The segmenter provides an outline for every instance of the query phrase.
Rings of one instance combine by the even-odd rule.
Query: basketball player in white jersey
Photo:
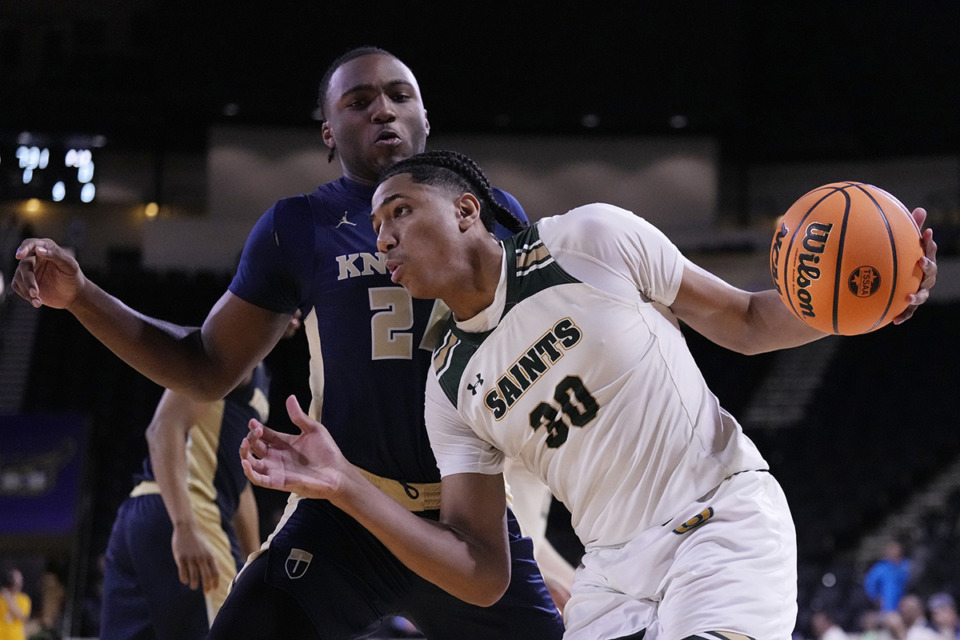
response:
[[[506,457],[518,459],[570,509],[575,530],[587,550],[564,612],[567,640],[789,639],[796,619],[796,534],[784,495],[759,451],[709,390],[675,321],[677,317],[721,346],[746,354],[801,345],[823,336],[791,315],[773,290],[748,294],[689,263],[662,233],[637,216],[611,205],[594,204],[546,219],[501,242],[488,233],[494,221],[509,223],[489,194],[487,179],[469,159],[451,152],[431,152],[401,161],[386,171],[373,198],[372,219],[388,270],[415,297],[444,299],[453,313],[440,333],[427,386],[426,423],[443,479],[440,522],[415,518],[373,488],[344,459],[323,427],[305,416],[292,397],[287,406],[301,436],[273,433],[255,421],[240,450],[245,471],[253,482],[330,500],[363,524],[414,571],[462,599],[481,605],[496,602],[511,578],[504,528],[503,471]],[[929,229],[923,232],[923,283],[897,322],[905,321],[928,296],[936,278],[936,247]],[[913,215],[921,227],[926,213],[918,208]]]

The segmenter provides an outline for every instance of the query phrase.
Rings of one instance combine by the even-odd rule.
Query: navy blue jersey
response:
[[[374,189],[342,178],[307,194],[281,200],[262,216],[248,238],[230,292],[251,304],[280,313],[302,312],[310,354],[311,414],[328,428],[348,460],[371,473],[405,483],[406,498],[422,497],[439,484],[439,474],[426,432],[424,420],[425,381],[432,350],[420,346],[435,305],[431,300],[413,300],[406,290],[390,281],[369,217]],[[511,549],[511,585],[504,597],[490,608],[463,603],[410,571],[361,525],[327,501],[292,497],[278,526],[261,553],[252,555],[210,630],[209,640],[272,637],[320,637],[338,640],[368,636],[388,615],[405,615],[430,638],[457,637],[466,640],[492,640],[507,637],[560,640],[563,625],[533,558],[532,542],[522,536],[510,510],[506,512]],[[500,191],[497,196],[520,220],[527,220],[516,200]],[[425,501],[410,509],[422,517],[435,518],[438,512]]]
[[[260,218],[247,240],[236,275],[229,288],[233,294],[257,306],[280,313],[302,312],[311,354],[310,376],[313,401],[310,413],[330,431],[349,462],[380,476],[413,483],[439,482],[439,475],[424,425],[423,402],[430,352],[419,347],[435,302],[414,299],[400,286],[392,282],[376,246],[376,237],[369,219],[374,188],[343,178],[323,185],[310,194],[281,199]],[[497,198],[524,222],[526,217],[518,202],[510,195],[496,189]],[[503,237],[509,233],[500,227],[497,234]]]

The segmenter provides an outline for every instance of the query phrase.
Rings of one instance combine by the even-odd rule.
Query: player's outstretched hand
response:
[[[250,431],[241,444],[240,451],[241,461],[245,474],[251,482],[259,486],[291,492],[310,498],[330,499],[336,496],[344,480],[346,469],[351,468],[326,428],[305,414],[300,407],[295,397],[291,395],[286,402],[287,411],[292,421],[302,432],[298,435],[284,434],[268,428],[255,419],[249,422]]]
[[[46,305],[50,307],[62,309],[69,307],[77,297],[85,282],[85,278],[74,256],[68,251],[49,239],[30,238],[24,241],[17,250],[16,257],[19,263],[12,281],[14,291],[36,308]]]
[[[912,215],[918,227],[922,229],[921,238],[924,254],[919,263],[923,274],[919,290],[915,293],[910,295],[910,305],[898,316],[893,320],[894,324],[901,324],[911,317],[919,306],[928,300],[930,293],[930,289],[936,284],[937,270],[936,256],[937,245],[933,238],[933,232],[931,228],[923,229],[923,225],[926,219],[927,213],[922,207],[913,210]]]

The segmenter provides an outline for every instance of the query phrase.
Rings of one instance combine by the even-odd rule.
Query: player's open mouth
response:
[[[395,145],[399,144],[401,140],[400,136],[395,132],[388,130],[384,130],[378,134],[375,140],[375,144]]]

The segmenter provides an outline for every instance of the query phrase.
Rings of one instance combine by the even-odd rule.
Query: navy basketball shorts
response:
[[[120,507],[109,538],[105,559],[100,640],[189,640],[206,638],[209,628],[206,600],[202,589],[193,590],[181,583],[171,548],[172,526],[160,495],[147,495],[127,499]]]
[[[301,499],[269,542],[269,549],[252,560],[238,576],[211,629],[210,640],[243,638],[312,637],[324,640],[348,640],[375,633],[388,616],[402,616],[413,622],[430,640],[502,640],[512,637],[533,640],[559,640],[563,633],[562,621],[533,559],[532,541],[522,536],[512,512],[508,511],[508,527],[512,560],[512,581],[504,597],[490,608],[467,604],[411,572],[364,527],[325,500]],[[435,511],[418,514],[424,517],[438,517]],[[304,633],[309,626],[315,633]]]

